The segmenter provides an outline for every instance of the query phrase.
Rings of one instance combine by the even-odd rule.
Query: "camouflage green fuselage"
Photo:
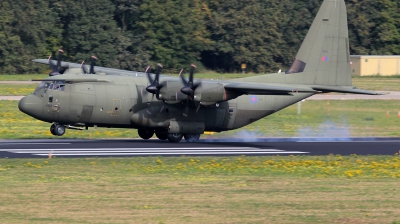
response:
[[[182,113],[187,105],[186,100],[171,104],[159,100],[145,89],[149,84],[147,78],[143,76],[122,76],[76,75],[69,74],[61,78],[66,79],[70,76],[76,79],[78,77],[87,79],[100,77],[109,80],[109,82],[87,82],[66,84],[63,90],[52,88],[38,88],[33,94],[42,101],[42,110],[37,107],[30,115],[43,121],[75,126],[86,126],[136,128],[167,129],[170,121],[203,123],[206,131],[225,131],[239,128],[258,120],[303,99],[313,94],[310,93],[296,93],[287,96],[261,95],[243,95],[231,100],[208,105],[201,105],[197,102],[189,101],[189,112],[187,117]],[[177,79],[171,76],[170,79]]]

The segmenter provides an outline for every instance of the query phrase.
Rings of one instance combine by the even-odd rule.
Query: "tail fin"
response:
[[[292,65],[286,73],[290,77],[286,77],[288,82],[302,84],[325,85],[352,86],[351,78],[348,36],[347,13],[344,0],[324,0],[300,48]]]

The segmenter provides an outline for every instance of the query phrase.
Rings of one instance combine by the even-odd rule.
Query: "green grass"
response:
[[[0,75],[0,81],[30,81],[32,79],[43,79],[49,77],[48,75],[44,74],[21,74],[19,75]]]
[[[3,96],[22,96],[27,95],[33,92],[37,86],[39,84],[0,84],[0,95]]]
[[[257,157],[215,157],[117,158],[63,159],[59,158],[47,159],[0,159],[0,198],[0,223],[199,223],[394,223],[400,219],[398,186],[400,161],[398,156],[330,156],[317,157],[301,156],[281,157],[277,156]]]
[[[381,136],[396,137],[400,137],[400,118],[396,117],[400,109],[400,102],[395,100],[354,100],[352,101],[330,101],[328,106],[327,101],[306,101],[302,103],[300,116],[297,113],[297,104],[289,107],[272,115],[255,122],[243,128],[236,130],[227,132],[217,133],[212,136],[204,136],[201,138],[236,137],[244,138],[249,136],[262,137],[334,137],[338,138],[359,137],[376,137]],[[102,128],[85,130],[81,131],[75,130],[68,130],[64,136],[60,137],[55,137],[50,134],[49,130],[50,124],[35,119],[18,111],[18,101],[0,101],[0,136],[4,139],[27,138],[134,138],[138,137],[136,129],[112,129]],[[389,111],[390,117],[386,116],[387,111]]]

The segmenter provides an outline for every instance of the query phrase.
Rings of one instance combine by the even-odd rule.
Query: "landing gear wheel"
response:
[[[142,139],[146,139],[146,140],[151,138],[154,134],[154,130],[146,129],[138,129],[138,134]]]
[[[166,132],[156,132],[155,134],[158,139],[163,140],[167,140],[168,138],[168,133]]]
[[[181,134],[168,134],[168,140],[171,142],[178,142],[182,139],[183,135]]]
[[[56,126],[55,124],[54,130],[54,134],[58,136],[61,136],[65,134],[65,130],[66,130],[64,125],[57,124]]]
[[[200,136],[200,134],[184,134],[184,137],[187,142],[197,142],[199,140]]]
[[[55,128],[56,124],[52,124],[50,128],[50,130],[51,134],[56,135],[55,130]]]

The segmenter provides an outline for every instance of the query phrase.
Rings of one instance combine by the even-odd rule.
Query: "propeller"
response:
[[[52,55],[49,56],[48,61],[51,69],[51,73],[50,71],[49,76],[53,76],[62,74],[64,71],[64,70],[61,66],[62,54],[65,52],[61,49],[58,50],[59,53],[57,58],[57,62],[56,66],[55,63],[54,65],[51,59]]]
[[[189,80],[186,80],[184,76],[183,75],[183,68],[181,71],[179,75],[181,78],[182,82],[184,85],[184,87],[180,89],[182,93],[188,96],[188,101],[187,99],[185,109],[183,113],[184,116],[188,116],[189,112],[189,99],[193,101],[194,101],[194,95],[196,88],[201,84],[199,83],[194,83],[193,78],[194,80],[194,71],[196,67],[194,64],[191,64],[191,67],[189,73]],[[197,113],[200,107],[200,103],[196,110],[196,114]]]
[[[91,56],[90,68],[89,73],[88,73],[86,67],[85,69],[84,61],[82,61],[81,67],[83,71],[84,74],[91,74],[95,74],[94,68],[95,64],[95,62],[97,59],[97,57],[95,56]]]
[[[155,93],[157,99],[159,99],[159,94],[160,90],[164,85],[159,83],[159,77],[161,70],[164,67],[159,63],[158,62],[155,74],[155,78],[153,80],[149,72],[150,68],[150,66],[147,67],[146,71],[145,71],[148,77],[148,79],[150,83],[150,85],[146,87],[146,90],[151,93],[153,94],[153,98]]]
[[[152,102],[154,98],[154,95],[156,95],[156,97],[159,101],[159,94],[160,90],[164,85],[159,83],[159,77],[161,70],[164,67],[159,63],[158,62],[157,67],[155,73],[155,78],[153,79],[150,74],[150,66],[147,67],[145,72],[147,75],[150,85],[146,87],[146,90],[150,93],[152,93],[152,98],[150,102]],[[147,110],[148,113],[151,114],[151,111]],[[163,108],[159,111],[161,112],[163,109]],[[149,105],[150,107],[150,104]]]
[[[191,66],[189,74],[189,80],[187,81],[183,75],[182,70],[181,71],[180,76],[184,86],[185,87],[181,88],[181,92],[186,95],[188,95],[191,100],[194,100],[194,96],[195,90],[199,85],[200,83],[193,84],[194,73],[194,69],[197,67],[193,64],[191,64]]]

